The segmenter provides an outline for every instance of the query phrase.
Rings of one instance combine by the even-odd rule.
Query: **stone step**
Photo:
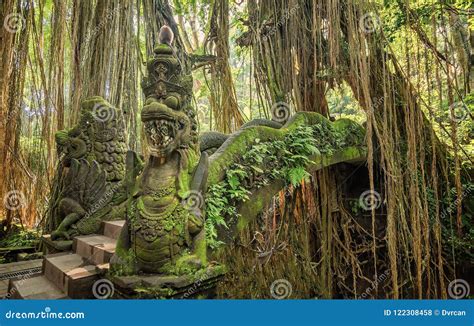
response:
[[[13,275],[13,277],[15,273],[20,273],[34,269],[41,268],[43,259],[34,259],[36,260],[31,260],[11,263],[1,264],[0,265],[0,279],[11,278],[9,275]]]
[[[125,220],[119,220],[115,221],[106,221],[102,222],[103,235],[111,238],[117,240],[120,234],[121,230],[125,223]]]
[[[56,241],[51,240],[51,236],[50,234],[46,234],[41,237],[42,243],[44,246],[44,250],[42,251],[46,254],[51,254],[64,252],[69,251],[71,250],[73,241],[71,240],[54,240]]]
[[[112,238],[102,235],[88,235],[86,236],[79,236],[74,238],[73,249],[75,253],[81,256],[86,259],[91,263],[98,265],[108,263],[115,251],[116,244],[116,240]]]
[[[60,253],[46,256],[43,263],[43,272],[44,276],[69,297],[72,298],[92,298],[92,288],[93,284],[98,278],[98,276],[95,265],[91,265],[87,260],[78,254],[70,253]]]
[[[11,299],[66,299],[68,298],[63,291],[62,291],[51,282],[43,275],[39,275],[34,277],[14,280],[10,280],[10,284],[8,292],[8,298]]]
[[[91,235],[75,237],[71,242],[71,246],[74,252],[62,252],[50,254],[45,256],[42,263],[42,275],[20,279],[11,279],[8,286],[10,293],[9,297],[19,299],[52,299],[75,298],[93,298],[92,288],[95,281],[99,279],[99,275],[106,273],[109,268],[109,262],[115,251],[116,242],[126,221],[122,221],[107,221],[102,223],[102,233],[105,235]]]

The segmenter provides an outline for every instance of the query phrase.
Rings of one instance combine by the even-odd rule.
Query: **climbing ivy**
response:
[[[290,132],[282,140],[264,141],[256,139],[250,150],[228,168],[222,181],[209,187],[206,198],[206,228],[208,245],[212,248],[218,247],[221,243],[217,240],[217,226],[227,227],[224,216],[231,216],[238,217],[236,206],[237,202],[246,202],[249,198],[250,190],[260,188],[268,184],[271,180],[281,179],[285,180],[290,184],[297,186],[305,179],[309,179],[309,174],[306,170],[307,165],[311,162],[310,157],[316,153],[331,154],[343,146],[348,145],[345,135],[337,131],[329,124],[319,124],[312,126],[301,126]]]

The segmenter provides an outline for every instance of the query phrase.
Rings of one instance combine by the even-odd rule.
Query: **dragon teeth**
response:
[[[157,120],[149,121],[145,123],[145,127],[150,136],[150,138],[156,146],[160,148],[164,148],[171,144],[174,139],[175,128],[177,128],[177,122],[172,122],[163,118],[162,120]]]

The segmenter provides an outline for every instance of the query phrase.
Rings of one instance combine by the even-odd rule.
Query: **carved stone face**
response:
[[[89,161],[95,160],[107,174],[107,181],[117,181],[123,179],[125,168],[125,161],[126,147],[124,131],[124,123],[121,111],[112,106],[102,98],[98,97],[92,97],[87,99],[82,103],[81,118],[79,122],[73,129],[60,131],[55,134],[56,141],[58,148],[58,153],[64,167],[70,167],[72,160],[86,159]]]
[[[183,111],[174,110],[165,104],[157,101],[148,101],[148,104],[143,108],[141,117],[144,127],[151,155],[156,157],[163,158],[169,157],[171,153],[179,149],[188,147],[191,140],[191,122],[188,116]]]
[[[173,152],[193,147],[197,141],[197,124],[194,111],[191,104],[192,92],[192,75],[184,72],[182,67],[172,48],[166,44],[160,44],[154,50],[154,55],[147,63],[148,74],[141,83],[147,100],[141,114],[141,117],[146,135],[147,144],[153,157],[168,158]]]

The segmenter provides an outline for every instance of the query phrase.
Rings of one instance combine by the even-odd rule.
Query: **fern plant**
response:
[[[237,203],[249,200],[250,190],[259,188],[266,185],[271,181],[277,179],[284,179],[290,184],[297,187],[304,180],[308,180],[310,175],[306,170],[307,165],[311,163],[310,157],[318,152],[325,153],[330,153],[343,145],[345,141],[328,125],[316,125],[311,127],[303,126],[297,128],[285,136],[283,140],[261,142],[260,138],[256,139],[252,147],[241,158],[227,169],[224,180],[210,187],[206,197],[206,222],[207,240],[210,247],[215,248],[222,244],[217,239],[217,226],[227,227],[225,220],[230,217],[239,218],[236,207]],[[269,165],[273,168],[268,169]]]

